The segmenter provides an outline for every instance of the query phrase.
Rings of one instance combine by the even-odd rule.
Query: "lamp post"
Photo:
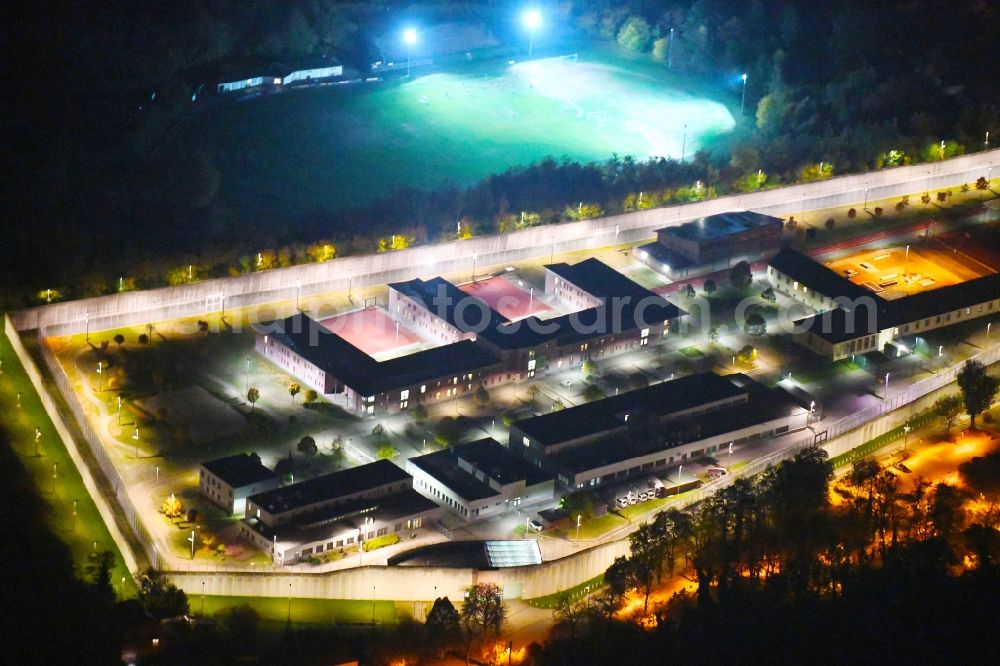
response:
[[[99,361],[97,368],[97,373],[99,377],[99,387],[98,391],[99,393],[103,391],[103,361]]]
[[[576,524],[576,539],[578,542],[579,538],[579,532],[581,524],[581,518],[582,518],[580,514],[577,515]]]
[[[683,467],[683,465],[679,465],[678,471],[677,484],[680,485],[681,478]]]
[[[883,400],[886,400],[888,395],[888,388],[890,373],[886,372],[884,379],[884,393]]]
[[[37,457],[39,456],[38,445],[42,435],[40,428],[36,427],[35,429],[34,446],[34,456]]]
[[[88,311],[86,314],[85,312],[85,325],[86,327],[85,340],[89,342],[89,326],[90,316]]]
[[[741,109],[741,114],[745,113],[744,112],[745,106],[745,98],[747,82],[748,77],[747,73],[743,73],[741,79],[742,77],[742,86]]]
[[[864,190],[864,199],[863,210],[867,210],[867,205],[869,190],[870,189],[866,186]]]
[[[192,530],[190,536],[187,540],[191,543],[191,559],[193,560],[195,556],[195,530]]]
[[[121,425],[121,416],[122,400],[122,396],[119,394],[117,397],[117,421],[119,428]]]
[[[291,619],[291,609],[292,587],[292,583],[289,583],[288,603],[287,608],[287,621],[290,625]]]
[[[904,444],[903,451],[905,452],[907,448],[908,440],[908,436],[911,431],[911,426],[907,423],[903,426],[904,438]]]
[[[528,58],[531,58],[533,53],[533,38],[535,30],[541,25],[542,19],[540,11],[536,9],[529,9],[524,15],[523,19],[524,23],[528,30],[529,34],[529,43]]]
[[[686,149],[686,142],[687,124],[683,124],[682,143],[682,149],[680,158],[680,162],[683,163],[685,159]]]
[[[119,595],[121,597],[123,597],[123,588],[126,577],[122,576],[120,580],[120,584]]]
[[[137,426],[134,430],[132,437],[135,442],[135,448],[134,455],[136,459],[138,459],[139,439],[139,429]]]
[[[403,38],[406,45],[407,55],[407,71],[406,75],[409,79],[411,68],[411,54],[412,46],[417,42],[417,33],[415,29],[411,28],[407,28],[403,34]]]
[[[204,614],[205,592],[205,585],[206,585],[205,581],[202,581],[202,586],[201,607],[200,614],[203,618]]]
[[[991,325],[991,321],[987,323],[986,332],[986,337],[985,346],[987,346],[988,348],[989,342],[989,338]]]
[[[668,51],[668,69],[672,69],[672,46],[673,42],[674,28],[670,28],[669,32]]]

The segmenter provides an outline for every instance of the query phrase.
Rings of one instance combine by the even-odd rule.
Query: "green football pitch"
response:
[[[227,195],[244,200],[267,197],[269,204],[301,208],[348,205],[385,194],[395,187],[438,187],[449,184],[464,186],[515,165],[526,165],[546,157],[586,161],[606,159],[614,154],[644,159],[650,156],[680,157],[683,143],[687,156],[731,129],[735,120],[723,104],[665,81],[663,69],[581,59],[553,58],[513,64],[470,65],[455,73],[415,74],[407,81],[347,85],[296,91],[221,105],[200,118],[183,142],[211,149]]]

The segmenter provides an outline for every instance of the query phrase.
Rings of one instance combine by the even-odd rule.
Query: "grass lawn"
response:
[[[291,598],[291,621],[297,623],[327,625],[336,623],[353,624],[371,623],[373,603],[369,600],[351,600],[300,598]],[[231,606],[249,605],[258,613],[262,620],[276,622],[286,622],[289,615],[289,601],[287,597],[246,597],[205,595],[204,600],[204,615],[214,615]],[[395,601],[377,600],[374,603],[375,621],[380,624],[394,624],[398,620]],[[189,598],[191,612],[202,613],[202,596],[193,593]]]
[[[594,578],[562,591],[552,594],[524,600],[529,605],[540,608],[554,608],[562,595],[567,594],[572,598],[576,598],[593,591],[604,584],[604,575],[601,574]]]
[[[509,65],[504,61],[474,62],[404,80],[293,91],[245,102],[230,102],[206,111],[168,146],[168,153],[186,153],[193,144],[208,150],[221,174],[221,189],[238,202],[248,198],[263,205],[304,209],[352,204],[399,187],[435,188],[450,183],[466,186],[488,175],[550,156],[585,161],[606,159],[615,153],[643,159],[650,155],[679,156],[686,126],[688,155],[731,129],[735,123],[727,107],[693,91],[700,86],[673,81],[665,70],[623,61],[610,54],[594,55],[592,61],[585,55],[576,63],[548,59]]]
[[[697,347],[693,346],[689,346],[681,348],[677,351],[687,358],[692,359],[698,359],[703,357],[704,355]]]
[[[40,501],[45,503],[45,514],[48,518],[48,528],[68,545],[77,566],[82,567],[93,550],[95,541],[98,548],[113,550],[116,559],[112,580],[118,583],[123,575],[126,579],[122,592],[127,596],[134,595],[135,587],[122,559],[68,452],[57,434],[24,370],[5,336],[0,336],[0,359],[3,363],[0,380],[0,427],[6,431],[14,443],[14,448],[26,470],[32,475],[41,493],[41,497],[25,497],[24,501]],[[35,427],[40,430],[39,457],[34,456]],[[20,407],[17,407],[17,397],[20,392]],[[57,471],[53,479],[53,465]]]
[[[595,518],[582,522],[579,531],[579,536],[580,540],[594,539],[599,537],[612,530],[624,525],[628,522],[619,516],[612,513],[608,513],[603,516]],[[550,536],[576,539],[577,535],[577,531],[575,526],[565,528],[561,528],[548,533]]]

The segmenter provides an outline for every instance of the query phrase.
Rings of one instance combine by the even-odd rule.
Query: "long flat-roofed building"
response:
[[[499,371],[499,358],[494,353],[470,340],[461,340],[455,343],[381,361],[376,360],[303,313],[299,313],[265,327],[257,334],[256,351],[324,395],[343,395],[347,406],[367,414],[408,408],[418,402],[432,402],[457,396],[473,390],[484,378]]]
[[[782,389],[767,387],[742,374],[722,376],[711,373],[700,373],[578,406],[516,422],[511,426],[509,446],[542,467],[555,473],[562,484],[570,488],[601,485],[658,471],[692,458],[714,454],[723,445],[764,437],[777,436],[807,427],[810,408]]]
[[[473,521],[499,514],[525,505],[554,499],[554,476],[512,452],[492,438],[488,438],[454,446],[445,450],[412,458],[407,461],[407,470],[414,478],[414,490],[449,507],[466,520]]]
[[[660,273],[673,277],[682,277],[698,267],[728,263],[735,259],[753,259],[778,252],[780,245],[783,221],[779,218],[750,211],[734,211],[699,218],[683,224],[657,229],[657,241],[636,247],[633,252],[638,259]]]
[[[329,550],[353,545],[389,534],[407,532],[421,527],[440,513],[440,507],[412,489],[413,477],[386,459],[260,493],[247,498],[241,534],[261,550],[272,555],[277,563],[287,563]]]

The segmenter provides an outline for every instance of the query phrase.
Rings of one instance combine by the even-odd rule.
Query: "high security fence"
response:
[[[258,272],[238,277],[213,279],[182,286],[117,294],[32,308],[11,314],[14,325],[21,331],[45,327],[54,336],[136,325],[291,300],[302,297],[410,279],[414,277],[473,270],[477,266],[498,265],[573,250],[588,249],[649,238],[656,228],[675,225],[707,215],[745,208],[774,215],[798,214],[807,209],[840,206],[915,192],[956,186],[986,176],[995,162],[1000,162],[1000,148],[943,161],[833,178],[822,181],[604,217],[596,219],[542,226],[513,232],[372,255],[344,257],[321,263]]]

